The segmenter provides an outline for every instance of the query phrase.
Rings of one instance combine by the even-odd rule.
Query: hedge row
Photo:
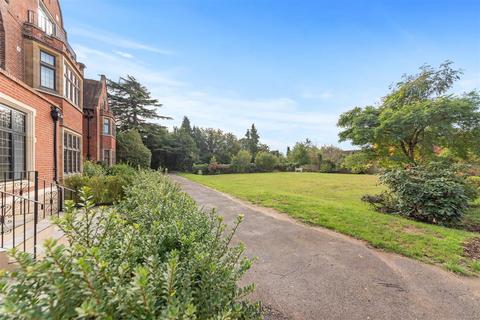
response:
[[[238,281],[251,265],[251,261],[245,257],[243,246],[230,244],[235,229],[227,232],[221,218],[212,212],[204,212],[175,184],[159,173],[143,172],[134,177],[132,184],[125,189],[125,200],[113,208],[95,208],[90,195],[82,191],[82,211],[69,204],[66,214],[58,222],[70,245],[66,246],[51,242],[47,243],[44,259],[36,262],[27,254],[18,252],[12,253],[20,267],[18,271],[0,276],[0,318],[5,319],[245,319],[260,319],[259,304],[247,302],[246,296],[253,290],[253,286],[238,288]]]

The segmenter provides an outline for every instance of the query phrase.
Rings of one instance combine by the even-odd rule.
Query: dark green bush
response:
[[[196,206],[195,202],[161,174],[149,172],[137,175],[133,183],[126,191],[127,196],[125,201],[113,209],[94,209],[92,200],[83,198],[83,210],[77,210],[68,205],[66,214],[59,221],[59,225],[65,234],[69,247],[51,241],[47,242],[44,259],[35,262],[28,253],[14,252],[13,256],[19,262],[19,270],[0,277],[0,318],[8,319],[260,319],[259,305],[247,302],[245,297],[253,290],[253,286],[239,288],[237,283],[251,265],[251,261],[243,256],[244,246],[231,244],[233,232],[225,232],[225,226],[216,214],[204,212]]]
[[[405,169],[395,169],[384,173],[381,177],[381,182],[388,186],[391,198],[397,213],[425,222],[443,224],[455,221],[461,218],[465,211],[469,206],[471,201],[476,198],[476,192],[467,181],[466,177],[460,173],[456,167],[451,165],[449,166],[435,163],[427,166],[418,165]]]
[[[128,164],[136,168],[150,168],[152,153],[143,143],[141,136],[138,131],[131,130],[124,132],[119,132],[117,135],[117,158],[118,162]]]

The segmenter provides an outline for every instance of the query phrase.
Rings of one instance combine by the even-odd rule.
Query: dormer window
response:
[[[41,30],[45,32],[47,35],[51,36],[55,34],[55,25],[54,23],[48,14],[45,9],[40,6],[38,10],[38,24]]]

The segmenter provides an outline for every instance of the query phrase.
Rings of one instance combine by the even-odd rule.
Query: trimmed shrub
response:
[[[208,174],[208,164],[194,164],[192,167],[192,172],[196,174]]]
[[[90,188],[93,200],[97,205],[106,204],[112,204],[121,200],[124,195],[124,188],[131,183],[136,173],[135,169],[125,164],[118,164],[106,169],[99,165],[90,163],[86,163],[87,171],[84,171],[83,175],[75,175],[67,177],[64,182],[66,187],[75,191],[77,195],[73,195],[74,201],[79,202],[79,191],[84,187]],[[99,171],[100,167],[104,171]]]
[[[28,254],[14,251],[13,255],[19,265],[18,271],[5,274],[0,278],[0,318],[5,319],[238,319],[261,319],[259,305],[244,298],[253,290],[253,285],[241,288],[236,284],[250,267],[252,262],[244,256],[244,246],[230,244],[238,222],[231,232],[227,232],[221,218],[212,212],[207,213],[198,208],[194,201],[160,173],[140,173],[128,189],[126,200],[114,209],[95,209],[90,197],[83,193],[82,210],[77,210],[69,203],[65,215],[57,221],[71,246],[65,246],[52,241],[46,242],[44,259],[36,261]]]
[[[472,200],[476,198],[476,192],[467,181],[463,175],[459,174],[455,166],[448,166],[435,163],[427,166],[418,165],[405,169],[395,169],[384,173],[381,177],[381,182],[389,188],[388,198],[391,199],[387,207],[392,207],[396,213],[421,221],[439,224],[446,224],[460,219]]]
[[[262,151],[258,153],[257,154],[255,160],[256,168],[262,171],[268,171],[266,172],[272,171],[278,165],[279,161],[278,157],[269,152]]]

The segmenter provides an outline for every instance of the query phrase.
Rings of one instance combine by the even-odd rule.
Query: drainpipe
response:
[[[91,161],[90,144],[91,139],[90,130],[90,122],[92,118],[93,120],[93,110],[89,109],[84,109],[85,113],[85,116],[87,120],[87,160]]]
[[[58,121],[63,117],[61,109],[55,106],[51,106],[51,117],[54,123],[53,143],[54,147],[54,180],[58,185],[58,154],[57,156],[58,150],[58,137],[57,135]]]

